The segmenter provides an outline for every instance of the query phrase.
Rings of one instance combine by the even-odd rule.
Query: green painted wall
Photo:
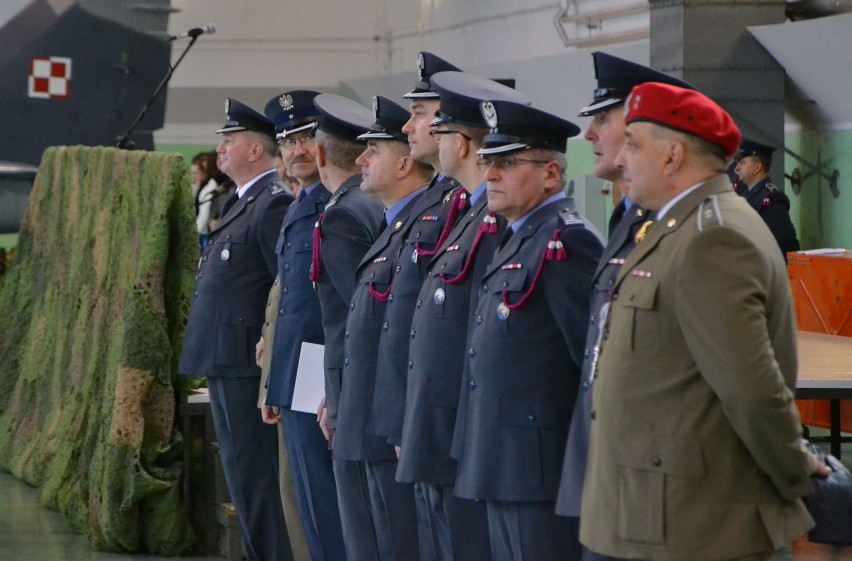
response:
[[[156,152],[176,152],[183,156],[184,160],[189,164],[192,160],[194,156],[201,152],[216,150],[217,146],[215,145],[188,145],[164,144],[156,147]]]
[[[790,175],[797,167],[805,178],[798,196],[792,192],[789,181],[785,181],[785,189],[791,201],[791,214],[804,249],[824,247],[837,247],[852,248],[852,222],[849,218],[852,211],[852,130],[836,131],[811,131],[789,132],[785,135],[787,147],[809,162],[820,165],[822,171],[830,175],[835,168],[839,171],[840,177],[838,182],[840,195],[836,199],[831,193],[828,180],[816,175],[809,175],[812,170],[789,155],[785,158],[785,174]]]

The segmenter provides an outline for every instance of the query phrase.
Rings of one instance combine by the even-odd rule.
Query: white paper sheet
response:
[[[300,357],[297,372],[291,409],[307,413],[315,413],[325,393],[324,384],[324,345],[303,342],[300,352]]]

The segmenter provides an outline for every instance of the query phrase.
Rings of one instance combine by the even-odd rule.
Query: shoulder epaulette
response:
[[[283,192],[287,192],[287,189],[284,183],[279,180],[277,180],[270,184],[268,188],[272,196],[277,195]]]
[[[771,193],[774,193],[779,191],[779,189],[774,183],[770,182],[769,182],[765,184],[765,188]]]
[[[706,228],[714,226],[724,226],[723,220],[716,195],[713,195],[706,198],[701,204],[698,209],[697,218],[697,227],[698,231],[702,231]]]
[[[564,226],[569,226],[584,225],[585,223],[578,211],[574,208],[565,208],[559,211],[559,216],[560,220]]]

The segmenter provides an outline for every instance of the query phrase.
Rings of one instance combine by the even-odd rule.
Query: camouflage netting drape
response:
[[[41,489],[41,503],[58,511],[98,549],[174,555],[190,548],[193,538],[180,492],[180,437],[174,432],[175,404],[173,382],[191,294],[197,247],[186,163],[176,154],[123,151],[111,148],[61,147],[45,151],[21,231],[15,261],[0,284],[0,468]]]

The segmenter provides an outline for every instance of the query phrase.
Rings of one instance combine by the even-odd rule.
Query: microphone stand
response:
[[[171,64],[167,73],[163,78],[155,90],[146,102],[139,113],[125,133],[121,136],[117,137],[115,147],[122,149],[132,150],[135,149],[135,144],[129,137],[144,118],[151,105],[160,93],[170,81],[176,69],[197,40],[201,33],[196,34],[189,34],[191,40],[173,66]]]

